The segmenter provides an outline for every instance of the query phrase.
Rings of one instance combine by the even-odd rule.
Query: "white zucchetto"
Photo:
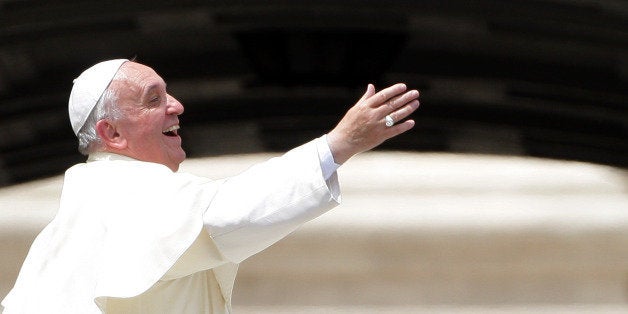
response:
[[[80,76],[73,81],[73,87],[70,95],[68,108],[70,120],[74,133],[77,134],[83,126],[91,112],[111,82],[113,78],[123,63],[130,60],[124,59],[117,59],[100,62],[96,64],[83,72]]]

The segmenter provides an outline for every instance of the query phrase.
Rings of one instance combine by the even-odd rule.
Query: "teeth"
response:
[[[163,131],[162,133],[166,133],[178,130],[180,128],[179,125],[174,125],[170,127]]]

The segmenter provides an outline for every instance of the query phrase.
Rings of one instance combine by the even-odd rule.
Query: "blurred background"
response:
[[[420,90],[422,106],[413,118],[418,122],[413,130],[352,161],[341,170],[345,202],[341,210],[323,216],[279,244],[243,264],[234,298],[235,311],[284,313],[334,311],[409,313],[423,311],[591,311],[625,311],[628,295],[628,2],[618,0],[400,1],[62,1],[1,0],[0,5],[0,124],[4,129],[0,142],[0,246],[3,262],[0,298],[8,291],[33,237],[55,213],[62,171],[85,158],[78,153],[66,111],[72,80],[93,63],[112,58],[133,58],[154,68],[168,83],[169,92],[185,105],[181,133],[190,171],[215,177],[230,175],[253,163],[329,131],[371,82],[380,88],[400,81]]]

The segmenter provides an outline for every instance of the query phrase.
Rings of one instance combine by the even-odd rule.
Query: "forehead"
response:
[[[128,61],[122,65],[117,75],[116,80],[123,83],[121,94],[126,94],[129,96],[142,97],[145,93],[154,88],[165,88],[166,84],[162,78],[151,68],[142,64]]]

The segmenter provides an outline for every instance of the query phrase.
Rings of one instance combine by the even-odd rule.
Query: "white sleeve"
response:
[[[333,157],[332,153],[327,140],[327,135],[324,135],[316,140],[317,148],[319,156],[320,163],[323,175],[326,181],[333,175],[340,166],[340,165],[336,164]]]
[[[287,235],[304,223],[317,217],[339,204],[340,200],[340,191],[336,173],[333,166],[327,170],[330,174],[325,178],[322,168],[331,155],[329,148],[322,137],[296,148],[281,156],[255,166],[241,174],[224,181],[203,216],[204,225],[220,251],[229,261],[237,263],[266,248]]]

